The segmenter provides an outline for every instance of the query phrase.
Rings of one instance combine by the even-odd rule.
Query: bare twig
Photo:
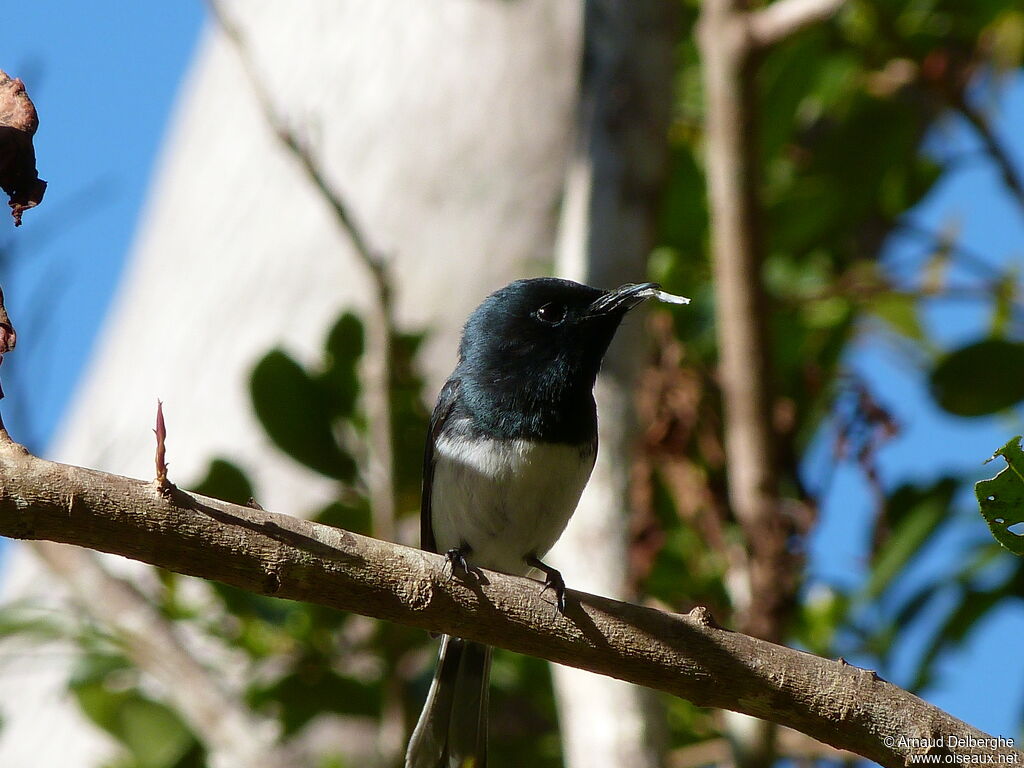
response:
[[[1024,215],[1024,182],[1008,152],[994,132],[986,115],[971,104],[969,102],[962,91],[956,92],[946,88],[944,92],[952,107],[962,115],[975,131],[981,141],[986,153],[997,168],[1005,186]]]
[[[764,48],[774,45],[804,29],[826,20],[832,16],[845,4],[846,0],[778,0],[748,14],[748,19],[750,36],[754,45]]]
[[[148,483],[35,458],[0,431],[0,534],[16,538],[60,541],[119,554],[178,572],[216,580],[256,593],[309,602],[454,635],[623,679],[688,699],[699,705],[728,709],[771,720],[893,768],[903,768],[914,754],[1006,755],[992,762],[1019,762],[1023,754],[865,670],[719,628],[701,608],[686,617],[570,590],[567,615],[556,613],[536,582],[493,572],[468,580],[450,578],[445,558],[307,521],[176,491],[165,497]],[[67,498],[76,499],[70,515]]]
[[[897,225],[898,231],[906,232],[924,241],[934,251],[943,251],[957,258],[963,266],[992,281],[996,281],[1005,276],[998,266],[981,254],[956,241],[955,237],[941,232],[934,232],[907,217],[902,217]]]
[[[297,161],[307,178],[331,211],[340,229],[349,240],[357,257],[366,269],[374,287],[365,360],[365,375],[362,390],[369,426],[370,456],[366,472],[375,534],[390,541],[395,535],[394,462],[392,418],[390,399],[392,384],[392,360],[397,325],[394,308],[388,261],[369,244],[369,240],[356,221],[349,204],[326,176],[321,164],[279,111],[251,54],[251,50],[240,29],[223,10],[218,0],[207,0],[211,15],[235,49],[263,116],[281,146]]]

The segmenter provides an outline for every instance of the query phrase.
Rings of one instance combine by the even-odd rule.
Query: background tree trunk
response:
[[[645,279],[647,257],[654,244],[654,223],[661,184],[666,177],[668,125],[672,95],[674,33],[671,4],[655,0],[589,0],[585,4],[585,46],[577,140],[567,178],[558,249],[558,272],[571,279],[605,288]],[[637,439],[633,395],[644,356],[642,317],[633,317],[622,326],[607,356],[596,390],[600,429],[600,448],[596,467],[576,514],[553,555],[570,585],[627,600],[635,597],[629,575],[630,503],[630,472]],[[566,763],[570,768],[645,768],[659,765],[665,746],[658,703],[648,690],[558,665],[553,668]]]
[[[454,365],[457,335],[464,318],[482,296],[514,278],[547,271],[554,243],[578,84],[581,13],[579,4],[555,0],[492,2],[390,0],[289,3],[287,10],[268,0],[223,3],[247,41],[256,68],[286,121],[300,134],[375,245],[394,261],[396,310],[403,325],[430,332],[422,363],[435,389]],[[302,361],[317,355],[329,325],[344,306],[367,309],[370,283],[317,192],[272,135],[230,41],[211,29],[188,76],[127,271],[89,369],[50,456],[142,478],[152,475],[152,419],[157,396],[166,403],[172,478],[182,483],[199,480],[212,456],[231,456],[255,479],[261,504],[299,514],[327,502],[333,486],[274,450],[251,412],[247,378],[254,363],[273,345],[282,345]],[[65,691],[68,669],[49,654],[38,662],[20,659],[21,674],[0,676],[0,699],[25,705],[6,709],[0,740],[0,764],[41,768],[96,763],[114,748],[108,738],[86,724]],[[62,591],[27,547],[16,547],[6,570],[3,597],[51,595]],[[417,526],[408,526],[398,539],[415,544]]]

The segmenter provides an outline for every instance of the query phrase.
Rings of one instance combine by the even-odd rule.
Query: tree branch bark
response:
[[[38,459],[0,431],[0,534],[13,538],[58,541],[126,556],[180,573],[216,580],[256,593],[309,602],[462,637],[626,680],[688,699],[699,705],[728,709],[771,720],[893,768],[902,768],[915,753],[1002,754],[1001,762],[1021,761],[1024,755],[865,670],[790,649],[717,627],[703,608],[682,616],[570,590],[568,614],[560,616],[535,581],[484,571],[474,581],[450,577],[442,557],[284,515],[234,505],[137,480]],[[941,736],[947,746],[912,746],[936,743]]]

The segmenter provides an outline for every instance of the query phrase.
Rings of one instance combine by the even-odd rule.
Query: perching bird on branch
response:
[[[663,293],[655,283],[629,284],[608,292],[565,280],[541,278],[516,281],[489,296],[467,319],[459,351],[459,363],[441,391],[431,419],[425,454],[421,517],[421,545],[426,550],[446,554],[453,569],[485,568],[523,576],[535,568],[545,575],[544,587],[553,589],[558,611],[565,610],[565,585],[559,572],[540,561],[562,533],[589,479],[597,455],[597,416],[593,388],[603,357],[624,315],[650,297],[681,304],[689,300]],[[486,765],[488,684],[491,647],[443,635],[438,664],[422,714],[413,733],[406,756],[406,768],[482,768]]]

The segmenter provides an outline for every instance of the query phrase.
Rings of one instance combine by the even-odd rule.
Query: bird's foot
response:
[[[525,560],[531,566],[539,570],[545,574],[544,585],[544,590],[551,589],[554,591],[556,600],[556,607],[560,615],[564,615],[566,610],[566,587],[562,576],[559,571],[547,565],[534,555]]]
[[[447,560],[451,570],[450,576],[453,576],[458,568],[462,575],[469,573],[470,568],[466,559],[466,555],[470,554],[471,550],[466,544],[461,546],[449,549],[445,554]]]

